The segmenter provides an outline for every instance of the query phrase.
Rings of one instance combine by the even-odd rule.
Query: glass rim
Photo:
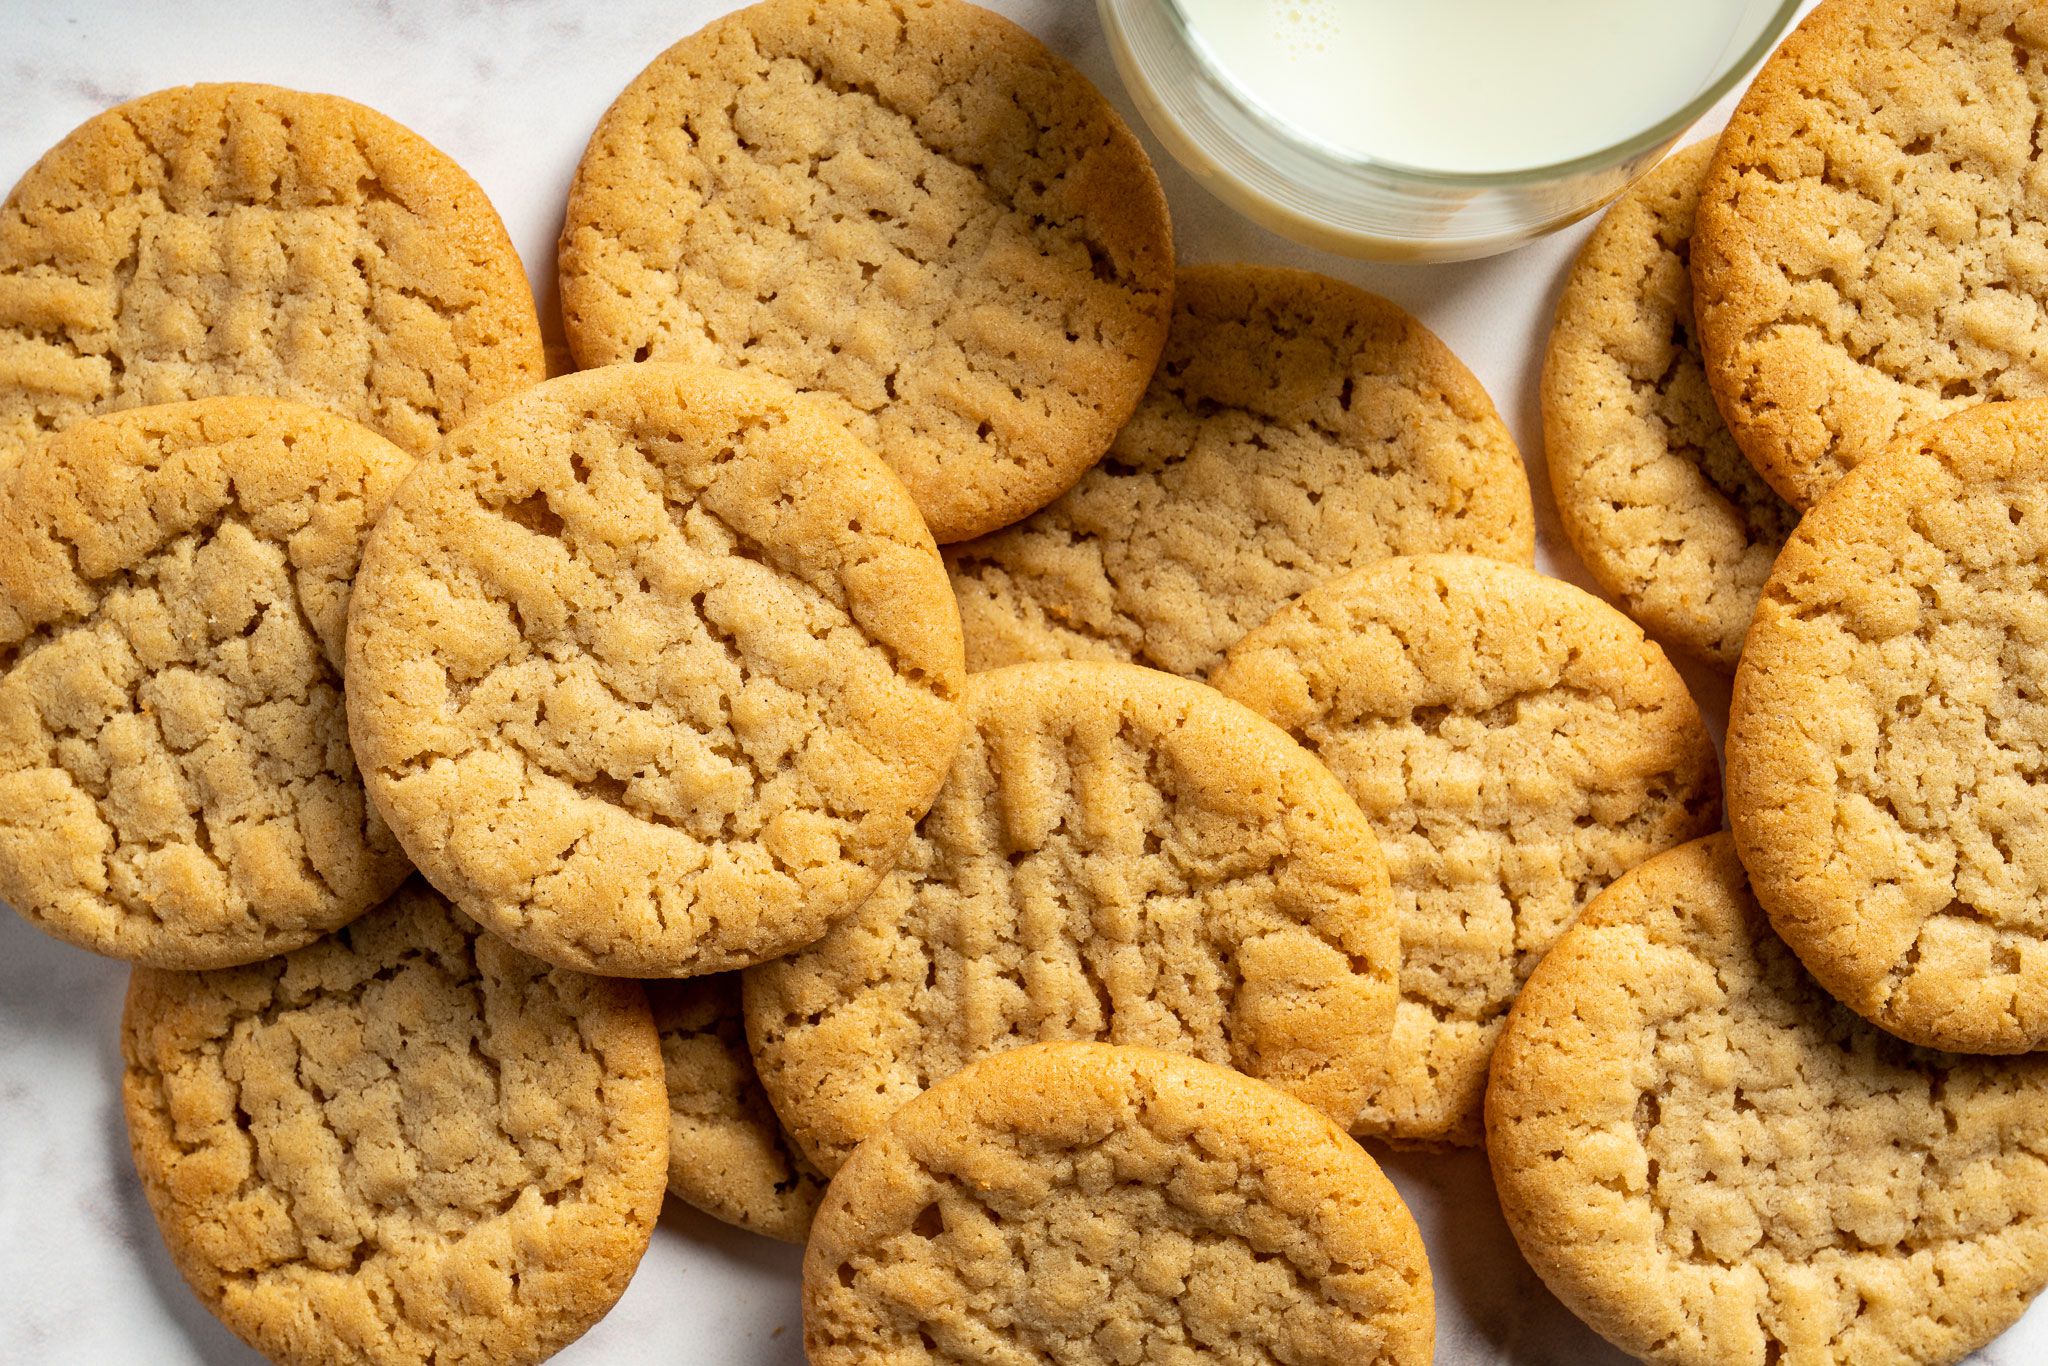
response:
[[[1734,62],[1684,105],[1648,127],[1608,145],[1564,160],[1502,171],[1452,171],[1377,158],[1340,148],[1299,128],[1254,98],[1216,57],[1184,12],[1182,0],[1164,0],[1160,7],[1177,34],[1240,111],[1267,127],[1273,134],[1303,150],[1346,169],[1380,174],[1441,188],[1472,189],[1540,184],[1620,164],[1673,141],[1756,67],[1791,28],[1804,0],[1781,0],[1757,36]]]

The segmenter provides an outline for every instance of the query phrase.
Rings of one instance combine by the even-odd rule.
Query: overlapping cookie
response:
[[[295,398],[357,420],[416,456],[486,405],[543,377],[539,323],[521,264],[489,200],[463,170],[412,131],[348,99],[234,82],[166,89],[93,117],[37,162],[0,207],[0,464],[49,432],[89,413],[219,395]]]
[[[816,1366],[973,1361],[1283,1361],[1308,1366],[1421,1366],[1432,1358],[1434,1319],[1430,1270],[1412,1216],[1373,1160],[1324,1115],[1264,1084],[1186,1055],[1139,1047],[1055,1042],[987,1056],[906,1105],[851,1155],[821,1206],[804,1262],[804,1347]]]
[[[1293,597],[1322,580],[1391,555],[1458,550],[1529,564],[1533,554],[1533,519],[1526,477],[1513,441],[1478,381],[1427,328],[1394,304],[1326,276],[1262,265],[1212,265],[1182,271],[1164,357],[1144,398],[1106,457],[1065,496],[1018,525],[947,551],[973,669],[1041,659],[1084,658],[1135,662],[1192,677],[1203,677],[1238,639]]]
[[[1750,466],[1716,409],[1700,356],[1688,263],[1701,181],[1714,145],[1710,140],[1676,153],[1619,198],[1581,250],[1559,303],[1545,359],[1541,390],[1547,467],[1563,526],[1598,584],[1654,635],[1731,672],[1772,561],[1798,516]]]
[[[903,485],[819,406],[768,375],[649,363],[552,379],[460,430],[401,489],[369,540],[349,619],[347,674],[350,731],[371,798],[428,879],[487,927],[549,962],[626,976],[689,976],[747,965],[806,944],[873,890],[938,790],[960,735],[961,643],[941,562]]]
[[[1877,1024],[1923,1046],[2001,1053],[2048,1045],[2048,707],[2042,684],[2048,618],[2048,400],[1982,405],[1930,426],[1845,476],[1808,511],[1771,573],[1736,681],[1727,739],[1729,819],[1758,898],[1782,935],[1828,991]]]
[[[1355,1119],[1355,1132],[1411,1143],[1477,1143],[1487,1063],[1503,1018],[1527,974],[1590,898],[1643,858],[1716,828],[1720,817],[1714,751],[1696,704],[1661,650],[1622,614],[1578,588],[1514,566],[1473,557],[1428,556],[1387,560],[1311,589],[1232,649],[1212,681],[1295,736],[1342,780],[1370,821],[1386,854],[1400,929],[1400,998],[1384,1081]]]
[[[0,896],[41,929],[96,952],[162,967],[207,968],[250,962],[305,945],[385,899],[410,871],[394,837],[367,803],[347,739],[341,657],[351,584],[370,525],[412,462],[399,448],[366,429],[317,409],[276,399],[223,397],[83,418],[47,441],[36,458],[0,470]]]
[[[745,1038],[739,975],[717,974],[691,979],[651,981],[645,984],[661,1044],[670,1110],[669,1191],[677,1197],[726,1222],[785,1241],[803,1242],[826,1182],[788,1140],[759,1081]]]
[[[1331,774],[1277,728],[1206,687],[1132,665],[1028,664],[971,676],[967,692],[968,734],[943,788],[894,871],[864,904],[816,943],[746,974],[747,1027],[764,1084],[786,1126],[820,1171],[836,1172],[852,1148],[925,1087],[988,1053],[1034,1041],[1089,1039],[1163,1046],[1244,1070],[1348,1122],[1377,1086],[1393,1018],[1398,946],[1382,856],[1364,817]]]
[[[1806,509],[1840,476],[1917,426],[1984,401],[2047,396],[2048,248],[2039,231],[2044,148],[2033,133],[2048,109],[2048,16],[2027,0],[1825,0],[1761,68],[1723,133],[1702,191],[1692,262],[1705,367],[1720,409],[1750,462],[1791,504]]]
[[[560,250],[564,326],[580,366],[651,359],[759,367],[810,392],[901,475],[939,541],[963,539],[1006,525],[1056,497],[1101,455],[1138,400],[1158,358],[1172,299],[1173,244],[1163,193],[1140,144],[1089,80],[1015,24],[964,0],[767,0],[727,15],[663,53],[619,96],[595,131],[572,186]]]
[[[136,970],[122,1027],[123,1097],[136,1167],[172,1259],[207,1309],[273,1361],[317,1366],[338,1361],[538,1363],[584,1332],[615,1303],[645,1251],[659,1212],[666,1171],[667,1109],[657,1037],[639,986],[547,967],[479,929],[416,882],[348,928],[278,959],[205,973]]]
[[[1566,932],[1522,990],[1497,1048],[1487,1102],[1487,1147],[1506,1216],[1530,1262],[1567,1305],[1632,1356],[1673,1366],[1714,1366],[1731,1361],[1954,1363],[2013,1323],[2048,1279],[2048,1178],[2037,1155],[2048,1140],[2048,1058],[1976,1059],[1909,1048],[1832,1002],[1801,969],[1750,896],[1729,839],[1717,835],[1660,855],[1617,881]]]

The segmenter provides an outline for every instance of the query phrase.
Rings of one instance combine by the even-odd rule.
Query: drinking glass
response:
[[[1438,261],[1489,256],[1571,223],[1607,203],[1657,162],[1677,138],[1760,61],[1794,19],[1801,0],[1748,0],[1703,87],[1670,114],[1647,127],[1622,130],[1602,149],[1551,164],[1497,171],[1451,170],[1381,160],[1329,145],[1274,114],[1220,65],[1178,0],[1097,0],[1117,67],[1145,121],[1171,154],[1216,196],[1253,219],[1298,241],[1346,255],[1383,260]],[[1682,3],[1686,0],[1640,0],[1644,3]]]

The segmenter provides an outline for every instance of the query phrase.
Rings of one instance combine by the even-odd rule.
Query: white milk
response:
[[[1544,166],[1602,150],[1680,110],[1758,35],[1775,5],[1763,0],[1177,0],[1194,33],[1226,76],[1265,110],[1336,150],[1385,162],[1444,171],[1493,172]]]

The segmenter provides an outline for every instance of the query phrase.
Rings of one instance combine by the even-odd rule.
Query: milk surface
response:
[[[1767,0],[1176,0],[1190,27],[1216,63],[1253,101],[1304,133],[1343,152],[1410,166],[1460,172],[1497,172],[1544,166],[1602,150],[1674,113],[1725,69],[1761,31],[1776,6]]]

